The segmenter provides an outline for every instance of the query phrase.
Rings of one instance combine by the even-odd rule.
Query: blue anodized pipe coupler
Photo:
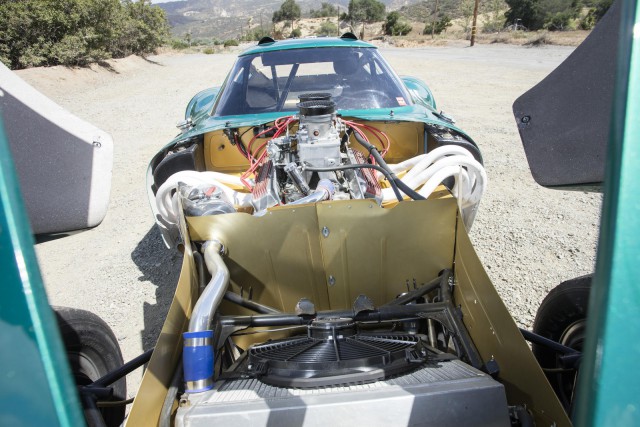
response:
[[[212,389],[214,384],[213,378],[214,368],[213,330],[205,330],[207,331],[189,332],[183,333],[184,342],[183,357],[183,365],[185,385],[185,391],[188,393],[197,393]]]

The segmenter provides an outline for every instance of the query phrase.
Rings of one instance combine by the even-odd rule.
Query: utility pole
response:
[[[435,7],[434,18],[432,22],[432,29],[431,36],[432,34],[432,39],[434,38],[436,22],[437,22],[438,14],[438,0],[436,0],[435,3]],[[476,0],[477,3],[478,0]]]
[[[479,3],[479,0],[475,0],[472,25],[471,33],[470,46],[473,47],[475,43],[475,40],[477,28],[477,19]]]

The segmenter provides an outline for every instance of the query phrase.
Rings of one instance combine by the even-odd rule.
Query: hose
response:
[[[414,157],[398,164],[388,167],[398,173],[407,171],[400,181],[406,186],[412,189],[418,189],[418,194],[423,197],[427,197],[446,179],[450,177],[455,178],[455,183],[451,191],[458,201],[464,223],[469,229],[472,225],[479,202],[486,187],[487,179],[486,171],[480,162],[475,159],[473,153],[462,147],[455,145],[446,145],[435,149],[429,153]],[[391,200],[395,195],[388,189],[384,189],[383,194],[383,200]]]
[[[355,131],[354,134],[356,141],[362,145],[374,158],[377,163],[389,174],[390,182],[392,181],[397,185],[391,188],[393,188],[395,195],[399,201],[403,201],[404,199],[398,190],[402,190],[407,195],[414,200],[424,200],[425,198],[417,193],[412,189],[405,185],[395,174],[389,167],[375,146],[369,143],[359,131]]]
[[[448,146],[458,146],[467,149],[473,156],[476,161],[483,165],[484,163],[482,155],[479,149],[476,144],[466,140],[456,140],[454,141],[450,140],[439,143],[439,146],[443,147]]]
[[[395,173],[399,173],[411,169],[402,179],[407,179],[411,177],[427,167],[441,158],[457,154],[462,155],[472,155],[467,150],[461,147],[453,146],[447,146],[445,147],[439,147],[426,154],[422,154],[394,165],[389,166]],[[415,172],[411,172],[414,170],[415,168]]]

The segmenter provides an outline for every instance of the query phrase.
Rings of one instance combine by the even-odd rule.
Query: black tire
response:
[[[88,311],[65,307],[53,307],[68,359],[76,384],[81,386],[90,384],[106,374],[122,366],[124,363],[117,339],[108,325],[98,316]],[[100,409],[106,425],[110,427],[121,426],[125,416],[125,405]],[[112,401],[126,400],[126,378],[122,378],[111,385],[113,389]]]
[[[591,274],[563,282],[549,292],[542,302],[537,312],[532,332],[577,350],[581,352],[585,335],[586,319],[592,278]],[[565,408],[569,411],[572,403],[577,371],[569,372],[547,372],[547,377]],[[542,345],[533,344],[532,349],[536,358],[543,369],[554,369],[563,368],[559,361],[557,353]]]

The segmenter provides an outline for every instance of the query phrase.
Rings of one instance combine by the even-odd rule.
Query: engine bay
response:
[[[473,142],[452,126],[395,120],[370,122],[338,115],[329,93],[301,94],[297,115],[280,117],[265,124],[216,130],[167,149],[151,162],[152,205],[166,244],[184,250],[184,265],[174,300],[180,303],[168,318],[166,339],[183,348],[174,377],[161,380],[168,385],[167,402],[176,395],[181,403],[175,414],[176,425],[235,425],[240,418],[253,425],[312,425],[359,422],[427,425],[508,425],[526,414],[532,399],[545,400],[547,395],[522,396],[512,384],[533,383],[539,388],[549,387],[543,375],[527,375],[536,363],[478,260],[467,235],[487,182],[481,155]],[[564,413],[533,409],[538,419],[559,419]],[[554,408],[555,402],[535,402],[534,408]],[[507,324],[497,333],[496,322]],[[165,419],[172,409],[164,404]]]
[[[420,135],[413,123],[396,123],[389,129],[407,128],[398,134],[405,139],[398,141],[374,124],[344,118],[336,113],[335,104],[328,93],[310,93],[300,95],[299,114],[277,118],[272,126],[226,129],[222,132],[227,143],[220,143],[220,134],[204,138],[203,148],[196,140],[189,146],[178,147],[156,160],[154,175],[156,217],[166,243],[174,246],[178,239],[178,219],[182,205],[186,216],[239,212],[262,216],[271,208],[288,205],[301,205],[331,200],[371,200],[379,206],[390,207],[406,200],[421,200],[427,198],[444,183],[457,200],[467,229],[471,227],[487,181],[480,153],[476,145],[454,130],[440,125],[423,126],[420,145],[415,135],[407,139],[414,131]],[[254,135],[247,141],[245,135],[251,129]],[[396,164],[387,164],[386,158],[398,160]],[[235,152],[230,156],[229,147],[235,147]],[[217,146],[216,157],[210,152]]]

